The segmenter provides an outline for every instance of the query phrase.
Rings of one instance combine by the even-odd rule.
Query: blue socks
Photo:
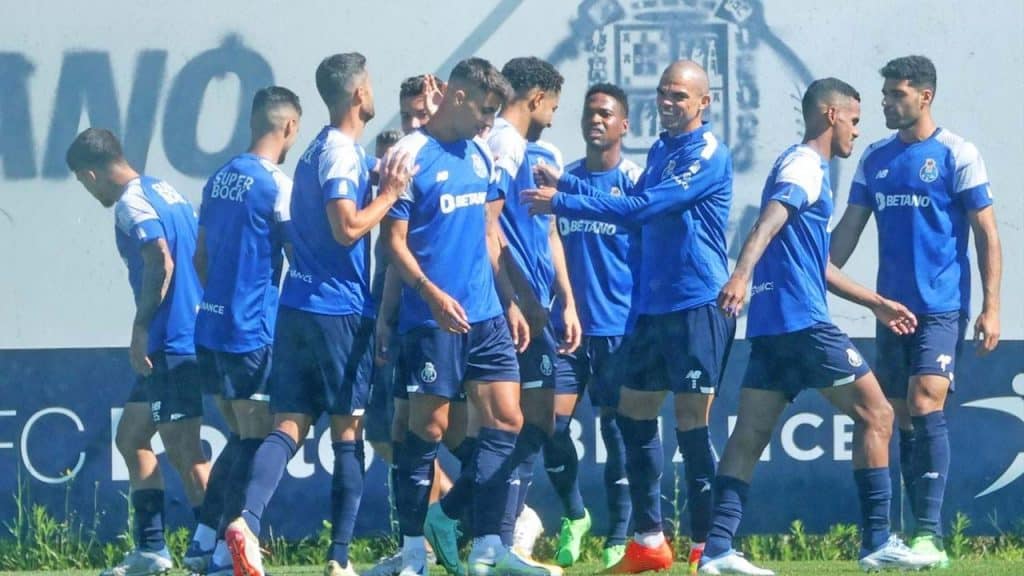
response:
[[[517,433],[484,427],[480,429],[477,439],[476,461],[473,491],[473,524],[475,531],[475,536],[480,537],[500,534],[504,515],[510,494],[511,469],[507,465],[516,444]]]
[[[166,547],[163,522],[164,502],[164,491],[160,489],[131,490],[131,500],[134,511],[134,517],[135,539],[137,548],[144,551],[159,551]]]
[[[579,461],[575,446],[570,435],[569,428],[572,419],[571,415],[555,415],[555,427],[553,437],[546,441],[543,448],[546,472],[553,486],[563,505],[565,516],[573,521],[584,517],[585,511],[583,500],[578,486],[578,473]]]
[[[604,469],[604,482],[609,514],[609,534],[605,542],[605,547],[626,544],[628,533],[628,527],[632,505],[625,465],[625,448],[622,435],[614,414],[600,416],[600,430],[607,454],[607,459]]]
[[[942,410],[912,418],[914,430],[913,466],[915,512],[917,521],[916,533],[941,536],[941,510],[950,461],[950,451],[947,426],[944,413]]]
[[[247,486],[251,478],[253,459],[263,440],[258,438],[240,440],[234,459],[228,480],[227,490],[224,499],[222,516],[218,531],[218,536],[222,537],[228,524],[242,514]]]
[[[728,476],[718,476],[714,485],[714,510],[704,552],[706,558],[715,558],[732,549],[732,542],[742,518],[744,505],[749,489],[749,484],[739,479]]]
[[[626,468],[633,507],[634,530],[639,533],[662,532],[661,499],[660,485],[664,464],[664,457],[657,420],[634,420],[618,413],[617,417],[626,447]]]
[[[709,528],[712,510],[713,484],[716,472],[716,464],[707,426],[686,431],[676,431],[678,446],[685,462],[685,474],[687,485],[687,502],[690,515],[691,537],[694,542],[705,542]]]
[[[853,470],[861,507],[862,518],[861,525],[862,532],[861,557],[875,550],[887,541],[890,535],[889,522],[891,499],[891,480],[888,467],[883,468],[870,468]]]
[[[439,443],[425,440],[410,431],[406,436],[402,457],[399,463],[399,483],[398,500],[399,528],[402,536],[417,537],[423,536],[423,526],[426,516],[430,491],[433,483],[434,465]]]
[[[364,470],[364,444],[362,440],[334,442],[332,445],[335,457],[331,490],[331,536],[332,542],[327,555],[327,561],[334,560],[344,567],[349,565],[348,551],[363,490]]]
[[[252,460],[252,474],[246,488],[242,516],[253,533],[258,536],[260,532],[260,519],[279,483],[287,464],[297,451],[299,446],[285,433],[275,430],[264,439]]]
[[[197,522],[216,530],[220,525],[228,492],[231,488],[230,478],[233,466],[242,441],[236,434],[230,434],[227,443],[213,464],[209,476],[204,500],[199,512]]]
[[[535,425],[526,423],[519,434],[513,451],[509,458],[507,466],[516,468],[511,477],[519,481],[511,484],[510,494],[501,531],[502,542],[511,547],[516,519],[523,508],[529,487],[532,482],[537,457],[548,438],[544,431]]]
[[[455,457],[459,460],[461,465],[460,476],[456,479],[448,493],[440,499],[440,504],[446,516],[455,519],[461,518],[472,502],[476,463],[475,458],[477,443],[477,439],[472,437],[466,437],[453,453]]]
[[[914,491],[915,481],[913,454],[914,437],[912,429],[898,429],[899,447],[899,463],[902,480],[906,495],[906,502],[908,502],[913,516],[917,517],[917,505],[915,501],[915,493]],[[902,529],[907,530],[906,525]]]

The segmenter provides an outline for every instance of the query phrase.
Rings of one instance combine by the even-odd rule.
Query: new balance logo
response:
[[[701,485],[700,493],[710,492],[712,488],[712,484],[710,480],[702,478],[697,480]]]
[[[430,479],[422,479],[416,481],[416,485],[419,486],[423,487],[430,486],[431,482]]]
[[[888,169],[881,169],[876,173],[875,178],[876,179],[883,179],[887,177],[888,173]]]
[[[447,181],[449,178],[449,173],[447,170],[443,170],[436,173],[436,182],[438,183]]]
[[[922,474],[921,478],[935,480],[939,479],[940,475],[938,472],[927,472],[923,474]]]
[[[546,468],[546,471],[550,473],[560,473],[565,471],[565,465],[561,465],[556,467],[550,468]]]
[[[695,383],[701,378],[702,374],[702,370],[691,370],[686,374],[685,378]]]
[[[629,484],[628,478],[624,477],[615,481],[615,485],[628,486]]]
[[[941,354],[937,356],[936,361],[940,366],[941,370],[944,372],[948,371],[948,367],[952,362],[952,357],[947,354]]]

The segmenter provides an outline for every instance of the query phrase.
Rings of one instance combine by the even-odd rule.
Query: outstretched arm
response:
[[[744,304],[749,283],[755,266],[762,256],[771,241],[786,223],[789,217],[789,207],[773,199],[766,204],[753,228],[747,237],[733,273],[721,290],[718,299],[718,305],[725,315],[739,316]]]

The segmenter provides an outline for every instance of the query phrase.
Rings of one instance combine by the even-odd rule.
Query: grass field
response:
[[[1024,576],[1024,561],[974,560],[955,561],[951,569],[928,572],[937,576]],[[854,562],[840,561],[838,562],[765,562],[762,566],[775,570],[779,576],[821,576],[862,574]],[[8,575],[29,576],[97,576],[98,570],[76,570],[72,571],[0,572],[0,576]],[[292,567],[274,568],[269,571],[270,576],[309,576],[322,574],[322,566]],[[589,575],[599,573],[601,567],[597,564],[583,564],[566,571],[566,575]],[[679,564],[676,569],[658,574],[673,575],[686,575],[685,565]],[[440,576],[444,574],[442,569],[433,569],[430,576]],[[184,574],[180,570],[171,574]]]

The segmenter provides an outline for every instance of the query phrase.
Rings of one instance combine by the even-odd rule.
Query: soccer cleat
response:
[[[323,574],[325,576],[359,576],[352,567],[351,563],[344,567],[341,566],[339,562],[332,560],[326,564]]]
[[[688,559],[688,573],[692,576],[697,574],[705,547],[705,543],[701,542],[699,543],[691,543]]]
[[[460,560],[458,545],[458,540],[460,533],[458,521],[450,518],[445,514],[439,502],[429,505],[424,525],[424,535],[432,548],[439,562],[449,575],[461,575],[465,573],[465,569]]]
[[[402,570],[403,566],[402,553],[400,551],[393,555],[382,559],[368,571],[363,572],[362,576],[397,576]]]
[[[515,555],[522,561],[532,566],[542,569],[550,576],[563,576],[564,572],[560,566],[545,563],[534,559],[531,555],[526,553],[526,552],[513,547],[512,552]]]
[[[623,544],[605,546],[602,552],[603,569],[607,570],[619,562],[624,557],[626,546]]]
[[[240,516],[229,524],[225,532],[225,539],[231,555],[234,572],[234,576],[264,576],[261,554],[258,539]]]
[[[634,574],[651,570],[656,571],[666,570],[672,567],[674,556],[673,552],[667,541],[663,541],[660,547],[654,548],[647,548],[634,540],[630,540],[626,546],[623,556],[619,562],[604,571],[608,574]]]
[[[197,541],[192,540],[182,559],[182,564],[189,570],[195,573],[206,574],[211,563],[214,549],[206,550],[201,549]]]
[[[947,554],[942,547],[941,541],[938,537],[931,535],[922,535],[916,537],[911,540],[910,550],[916,554],[927,558],[931,561],[928,567],[943,569],[949,568],[950,562]]]
[[[590,513],[585,509],[583,518],[574,520],[564,517],[562,519],[558,545],[555,555],[555,560],[558,565],[565,567],[571,566],[579,560],[583,539],[590,531],[592,523]]]
[[[168,549],[165,547],[158,551],[146,551],[135,549],[127,553],[121,563],[117,565],[102,571],[100,576],[149,576],[169,573],[174,567]]]
[[[514,528],[513,539],[513,548],[525,552],[527,556],[532,556],[533,550],[537,539],[543,534],[544,530],[543,525],[539,517],[533,509],[524,505],[523,510],[518,517]]]
[[[933,566],[939,560],[935,557],[916,553],[909,547],[907,547],[897,536],[892,535],[886,542],[873,551],[862,555],[858,562],[861,569],[865,571],[894,570],[916,570]]]
[[[776,574],[771,570],[765,569],[757,567],[749,561],[740,553],[732,549],[715,558],[711,558],[704,556],[700,563],[699,574],[719,575],[720,574],[739,574],[749,576],[773,576]]]
[[[529,563],[509,549],[502,546],[481,546],[475,543],[469,557],[469,569],[467,573],[470,576],[553,576],[547,568]]]

